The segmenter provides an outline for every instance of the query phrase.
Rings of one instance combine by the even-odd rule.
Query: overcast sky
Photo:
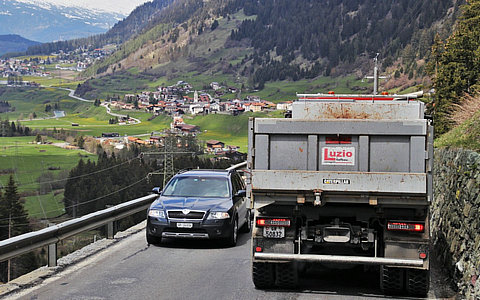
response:
[[[119,13],[126,15],[130,14],[131,11],[141,4],[152,1],[146,0],[16,0],[20,2],[31,3],[47,3],[60,5],[67,6],[78,6],[91,9],[98,9],[110,12],[114,12]]]

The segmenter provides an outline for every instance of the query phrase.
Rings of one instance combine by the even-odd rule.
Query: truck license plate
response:
[[[285,229],[284,227],[270,226],[266,226],[263,230],[263,236],[267,238],[284,238],[285,236]]]
[[[177,228],[191,228],[193,227],[193,223],[177,223]]]

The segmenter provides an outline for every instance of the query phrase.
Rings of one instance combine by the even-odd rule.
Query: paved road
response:
[[[301,279],[301,289],[297,291],[283,291],[279,290],[267,291],[256,290],[251,280],[250,267],[250,234],[239,235],[239,246],[232,248],[224,248],[211,241],[170,240],[159,246],[146,246],[144,230],[129,237],[108,249],[93,256],[53,277],[48,279],[43,284],[10,298],[23,299],[199,299],[375,299],[384,298],[378,287],[378,272],[364,272],[362,268],[340,271],[333,271],[320,268],[308,271]]]

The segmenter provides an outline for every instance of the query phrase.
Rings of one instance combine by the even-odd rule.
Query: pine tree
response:
[[[12,175],[10,175],[3,197],[0,192],[0,238],[1,240],[16,236],[30,231],[29,221],[18,193],[17,187]],[[6,282],[8,279],[12,279],[32,270],[37,267],[36,259],[34,254],[30,253],[15,259],[12,259],[10,269],[10,275],[8,269],[8,263],[6,262],[0,264],[0,281]]]
[[[446,132],[453,126],[449,118],[449,113],[453,104],[459,104],[466,93],[473,93],[478,91],[478,82],[480,75],[480,0],[471,0],[463,6],[463,12],[455,32],[449,37],[443,47],[437,39],[432,50],[432,56],[434,60],[435,67],[434,72],[434,86],[436,91],[434,112],[436,125],[436,133],[439,134]],[[429,71],[432,72],[432,66]]]

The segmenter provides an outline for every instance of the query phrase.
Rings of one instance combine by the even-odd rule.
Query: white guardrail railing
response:
[[[107,238],[113,239],[115,233],[114,226],[114,222],[138,212],[145,211],[158,195],[154,194],[136,199],[96,212],[36,231],[24,234],[0,241],[0,262],[8,260],[41,247],[48,245],[48,266],[53,267],[57,266],[57,243],[62,240],[83,232],[106,225],[107,229]],[[246,166],[246,161],[226,169],[233,170]]]

